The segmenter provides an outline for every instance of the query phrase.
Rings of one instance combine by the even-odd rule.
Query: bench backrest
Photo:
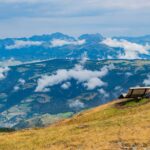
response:
[[[139,88],[135,89],[129,89],[129,90],[126,96],[127,98],[131,98],[142,97],[150,93],[150,89],[148,88],[143,89],[145,88],[143,88],[139,89],[141,88],[137,89]]]

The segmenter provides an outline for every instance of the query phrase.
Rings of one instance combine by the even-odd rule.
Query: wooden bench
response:
[[[118,97],[121,98],[137,98],[150,97],[150,87],[133,87],[129,89],[127,93],[123,93]]]

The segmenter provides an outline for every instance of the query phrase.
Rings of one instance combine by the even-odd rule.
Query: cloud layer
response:
[[[0,67],[14,66],[22,64],[22,62],[14,59],[15,58],[11,58],[9,59],[0,61]]]
[[[51,47],[59,47],[67,45],[81,45],[85,44],[85,40],[84,40],[70,41],[58,39],[53,39],[51,42]]]
[[[77,83],[80,83],[89,90],[93,90],[94,88],[99,87],[106,85],[107,84],[103,82],[102,79],[109,71],[110,70],[114,69],[114,66],[112,65],[105,66],[99,70],[92,71],[92,70],[85,69],[83,66],[83,64],[78,64],[73,68],[68,70],[64,69],[60,69],[56,71],[56,72],[51,75],[43,75],[39,80],[38,78],[37,86],[35,90],[37,92],[42,92],[47,91],[47,88],[53,86],[53,85],[62,84],[62,83],[67,81],[73,79],[77,81]],[[66,88],[66,85],[62,85],[63,88]]]
[[[15,40],[13,45],[9,45],[5,47],[5,48],[9,50],[14,49],[18,49],[26,47],[35,46],[39,46],[43,43],[39,41],[27,41],[19,40]]]
[[[148,0],[107,0],[103,1],[95,0],[81,0],[83,1],[78,0],[74,1],[75,0],[64,0],[66,1],[58,0],[42,0],[44,1],[36,0],[0,0],[0,20],[1,18],[0,25],[1,31],[0,36],[21,36],[46,33],[54,32],[58,31],[63,32],[70,34],[75,34],[77,35],[88,32],[88,33],[101,32],[107,35],[130,34],[134,35],[135,34],[148,34],[149,30],[150,20],[149,22],[150,10],[150,1]]]
[[[82,107],[82,110],[85,106],[85,104],[79,100],[77,99],[78,100],[73,100],[68,102],[69,107],[74,109],[77,110],[81,109]]]
[[[148,44],[144,46],[139,44],[130,42],[125,40],[120,40],[108,38],[103,41],[102,42],[102,43],[107,45],[108,46],[115,48],[123,48],[124,50],[124,54],[121,54],[117,57],[120,59],[139,59],[139,54],[149,54],[150,46],[149,44],[148,46]]]
[[[28,47],[33,46],[42,46],[44,42],[40,41],[36,41],[26,40],[28,41],[20,40],[15,40],[14,43],[15,44],[7,45],[4,47],[8,50],[15,49],[19,49]],[[73,41],[68,40],[56,39],[52,39],[54,40],[50,41],[50,47],[59,47],[67,45],[81,45],[85,44],[86,41],[84,40],[78,40],[74,41],[72,40]]]

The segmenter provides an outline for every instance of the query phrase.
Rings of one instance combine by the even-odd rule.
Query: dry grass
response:
[[[121,109],[113,107],[115,102],[113,102],[90,110],[85,112],[81,113],[70,119],[65,120],[56,124],[46,128],[25,130],[12,133],[0,133],[0,150],[112,150],[133,149],[135,148],[141,150],[146,150],[150,149],[150,103],[147,103],[140,105],[128,108]]]

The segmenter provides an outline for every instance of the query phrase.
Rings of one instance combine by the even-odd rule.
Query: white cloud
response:
[[[7,67],[0,67],[0,80],[4,79],[6,77],[7,73],[10,69]]]
[[[69,107],[72,108],[76,109],[77,110],[85,107],[84,103],[77,99],[78,100],[73,100],[68,102]]]
[[[144,80],[143,83],[144,84],[147,86],[150,86],[150,75],[147,75],[147,79]]]
[[[0,61],[0,66],[5,67],[10,66],[14,66],[22,64],[22,62],[14,59],[15,58],[11,58],[7,60]]]
[[[39,41],[27,41],[19,40],[15,40],[13,45],[8,45],[4,47],[9,50],[14,49],[18,49],[26,47],[35,46],[39,46],[43,43]]]
[[[98,90],[101,95],[105,98],[109,97],[109,95],[104,89],[100,89]]]
[[[17,91],[21,88],[19,86],[15,86],[14,89],[14,91]]]
[[[116,48],[123,48],[124,50],[124,54],[121,54],[117,57],[120,59],[139,59],[139,56],[137,55],[142,54],[149,54],[149,51],[147,50],[150,50],[150,45],[148,45],[148,44],[144,46],[139,44],[130,42],[125,40],[120,40],[108,38],[103,41],[102,42],[102,43],[107,45],[108,46]]]
[[[122,87],[121,86],[117,86],[114,88],[117,92],[118,91],[122,90]]]
[[[132,76],[133,74],[131,72],[127,72],[124,74],[128,77]]]
[[[85,83],[84,86],[87,87],[88,90],[92,90],[96,88],[96,87],[100,87],[105,85],[105,83],[101,80],[99,78],[95,77],[96,78],[92,78],[88,80],[89,81]]]
[[[35,91],[38,92],[44,91],[45,89],[46,88],[50,86],[56,85],[62,82],[67,80],[68,78],[68,74],[67,70],[63,69],[59,70],[57,70],[56,74],[50,75],[52,76],[44,75],[38,80],[38,86],[37,86]]]
[[[21,78],[17,81],[22,85],[24,85],[26,81],[23,79]]]
[[[21,78],[18,80],[18,84],[14,86],[13,90],[16,92],[16,91],[20,90],[21,86],[23,86],[24,85],[26,81],[23,79]]]
[[[61,85],[62,90],[63,89],[68,89],[71,85],[71,83],[69,82],[67,82]]]
[[[69,41],[69,40],[56,39],[53,39],[51,42],[51,47],[59,47],[67,45],[83,45],[85,42],[85,40]]]
[[[60,69],[56,71],[57,72],[51,75],[44,75],[39,79],[38,80],[38,84],[35,90],[37,92],[43,92],[45,89],[46,88],[54,85],[61,84],[61,83],[71,79],[73,79],[77,80],[78,83],[82,83],[82,85],[87,87],[89,89],[94,89],[94,88],[99,86],[99,87],[104,85],[104,82],[100,79],[103,77],[109,72],[107,71],[114,69],[114,66],[112,65],[105,66],[100,69],[102,70],[95,70],[95,71],[84,69],[83,66],[82,67],[80,63],[73,68],[68,70],[64,69]]]

